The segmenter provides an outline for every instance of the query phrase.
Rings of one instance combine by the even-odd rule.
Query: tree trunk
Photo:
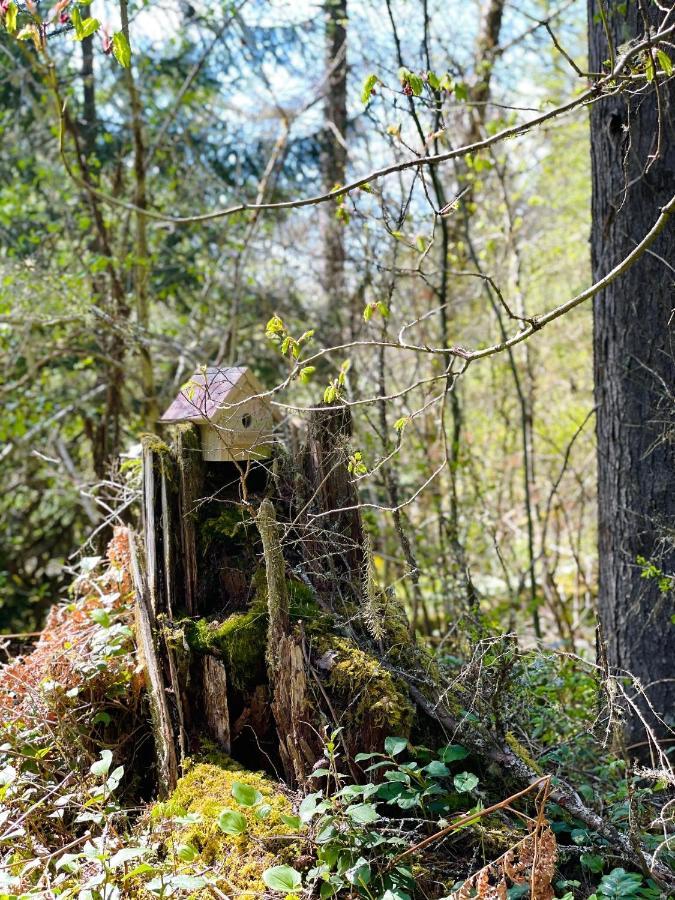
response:
[[[595,396],[597,407],[599,558],[599,616],[609,664],[615,670],[630,670],[639,680],[655,711],[672,724],[675,710],[675,627],[672,622],[672,593],[659,591],[658,578],[645,578],[640,560],[644,558],[666,573],[675,572],[675,458],[673,400],[675,369],[673,358],[673,270],[670,264],[675,258],[675,234],[671,226],[662,233],[647,255],[594,299]],[[592,189],[592,261],[594,281],[601,277],[625,257],[650,228],[675,185],[675,144],[674,137],[675,81],[658,79],[639,90],[602,98],[591,109]],[[645,19],[655,26],[659,11],[653,3],[588,0],[590,72],[602,72],[604,62],[618,56],[620,44],[645,36]],[[646,741],[644,725],[633,711],[628,717],[626,735],[629,745]],[[638,698],[639,709],[652,727],[664,734],[644,698]]]
[[[325,6],[326,18],[326,76],[324,110],[324,136],[322,168],[325,188],[329,190],[345,182],[347,154],[346,144],[347,110],[346,94],[347,88],[347,0],[326,0]],[[336,215],[336,208],[329,203],[323,210],[324,266],[324,290],[328,298],[335,304],[342,304],[345,292],[344,275],[345,262],[344,227],[342,222]]]

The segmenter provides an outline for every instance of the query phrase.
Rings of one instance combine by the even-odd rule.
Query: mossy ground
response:
[[[265,891],[262,875],[266,868],[285,862],[292,865],[300,854],[298,845],[279,837],[288,835],[290,830],[281,817],[294,814],[291,801],[280,786],[264,774],[250,771],[221,756],[219,762],[199,762],[180,779],[174,792],[167,800],[154,806],[150,816],[155,824],[172,820],[172,841],[190,845],[198,851],[198,857],[190,864],[196,873],[208,866],[217,876],[217,880],[228,895],[234,894],[247,900]],[[246,817],[247,828],[243,834],[234,836],[223,833],[218,827],[217,818],[225,808],[242,813]],[[255,808],[238,805],[231,792],[236,781],[251,786],[262,795],[262,800]],[[177,825],[174,819],[197,813],[200,818],[199,822]],[[263,806],[269,809],[263,819],[256,813]]]

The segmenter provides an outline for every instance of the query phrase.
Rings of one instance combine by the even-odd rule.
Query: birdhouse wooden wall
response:
[[[239,461],[268,458],[271,454],[273,438],[273,417],[269,405],[254,397],[237,404],[229,409],[225,408],[211,422],[200,424],[202,451],[205,461]]]

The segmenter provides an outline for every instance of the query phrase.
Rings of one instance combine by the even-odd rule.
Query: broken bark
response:
[[[227,700],[227,671],[223,662],[211,656],[205,656],[202,661],[202,669],[204,692],[204,710],[206,722],[209,730],[218,744],[228,755],[231,751],[229,710]]]
[[[156,648],[156,623],[146,579],[140,567],[136,545],[136,536],[131,532],[129,544],[133,583],[136,599],[136,633],[138,649],[145,677],[151,714],[158,770],[160,794],[165,795],[174,789],[178,779],[178,766],[175,748],[175,741],[166,694],[166,686]]]
[[[290,630],[288,591],[285,578],[285,566],[280,535],[273,504],[266,498],[261,504],[256,520],[262,540],[266,571],[268,602],[268,624],[266,658],[273,698],[272,707],[279,738],[279,751],[287,778],[291,784],[304,783],[314,764],[321,755],[321,748],[317,746],[316,729],[310,723],[307,683],[302,645],[302,632]]]

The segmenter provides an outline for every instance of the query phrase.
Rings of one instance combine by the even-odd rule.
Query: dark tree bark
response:
[[[675,257],[675,233],[671,224],[636,265],[594,298],[595,393],[597,408],[599,545],[599,616],[609,664],[614,669],[628,669],[638,678],[657,713],[673,724],[675,709],[675,667],[675,632],[672,593],[661,593],[656,579],[644,578],[638,559],[642,556],[669,574],[675,572],[675,457],[673,399],[675,372],[673,337],[673,261]],[[651,227],[662,206],[669,200],[675,185],[675,80],[667,81],[662,74],[639,90],[602,98],[591,110],[592,184],[592,263],[595,281],[622,260]],[[661,14],[656,4],[634,0],[625,3],[588,0],[590,72],[602,72],[604,60],[613,60],[627,40],[644,38],[648,21],[653,28]],[[627,720],[626,735],[629,745],[645,741],[645,729],[633,713]],[[652,725],[656,722],[643,699],[639,707]]]
[[[346,144],[347,112],[347,0],[325,0],[326,26],[325,38],[326,46],[326,76],[324,107],[324,135],[322,167],[325,189],[330,190],[338,184],[344,184],[346,179],[347,148]],[[336,216],[335,207],[330,203],[323,211],[324,265],[323,283],[324,290],[330,299],[339,303],[343,300],[345,291],[344,278],[345,259],[344,226]]]

